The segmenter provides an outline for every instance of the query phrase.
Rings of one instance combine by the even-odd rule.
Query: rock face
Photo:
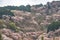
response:
[[[18,40],[22,39],[22,37],[19,33],[15,33],[8,29],[4,29],[0,32],[2,32],[2,36],[3,40]]]
[[[2,36],[3,40],[13,40],[13,39],[6,36],[7,35],[2,34]]]
[[[25,33],[21,32],[14,32],[9,29],[4,28],[4,29],[1,30],[2,34],[2,36],[3,40],[32,40],[37,39],[37,37],[41,34],[43,33],[41,32],[29,32]]]

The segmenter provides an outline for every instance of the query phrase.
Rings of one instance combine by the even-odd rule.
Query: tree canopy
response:
[[[55,31],[55,30],[59,29],[60,25],[60,21],[55,21],[57,22],[52,22],[48,27],[47,32],[51,31]]]
[[[0,7],[0,18],[2,18],[2,15],[7,15],[14,16],[14,14],[8,9],[6,9],[2,7],[1,9]]]

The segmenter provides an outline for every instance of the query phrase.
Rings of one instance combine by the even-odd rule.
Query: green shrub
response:
[[[10,22],[8,28],[14,30],[15,31],[19,31],[19,30],[14,22]]]
[[[4,24],[4,21],[0,19],[0,29],[5,27],[6,25]],[[4,26],[5,25],[5,26]]]
[[[0,7],[0,18],[2,18],[2,15],[7,15],[14,16],[14,15],[11,11],[7,9],[2,7],[1,9]]]
[[[2,40],[2,34],[0,32],[0,40]]]
[[[60,21],[55,21],[57,22],[53,22],[49,25],[48,26],[47,32],[51,31],[55,31],[55,30],[59,29],[60,25]]]

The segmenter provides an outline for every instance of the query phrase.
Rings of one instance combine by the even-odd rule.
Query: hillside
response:
[[[14,6],[10,6],[0,7],[0,39],[3,40],[1,39],[6,40],[36,40],[40,39],[40,36],[43,35],[45,35],[43,36],[47,38],[46,40],[48,39],[49,40],[48,38],[57,37],[59,37],[60,35],[60,1],[53,1],[51,2],[47,2],[47,4],[45,5],[40,4],[31,6],[29,5],[23,6],[25,5],[18,6],[20,7]]]

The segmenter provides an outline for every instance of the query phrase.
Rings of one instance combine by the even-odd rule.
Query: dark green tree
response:
[[[20,9],[16,6],[5,6],[4,8],[11,10],[17,10]]]
[[[22,4],[19,8],[19,10],[24,11],[26,11],[26,7],[23,5]]]
[[[30,5],[26,5],[26,11],[31,12],[31,6]]]
[[[58,29],[59,29],[60,25],[60,21],[55,21],[57,22],[52,22],[49,26],[48,24],[47,33],[50,31],[54,31]]]
[[[47,2],[47,5],[48,9],[52,9],[51,8],[50,2]]]
[[[8,9],[1,7],[0,10],[0,18],[2,18],[2,15],[7,15],[14,16],[14,14]]]
[[[38,4],[34,6],[36,6],[36,8],[41,7],[44,5],[42,4]]]

